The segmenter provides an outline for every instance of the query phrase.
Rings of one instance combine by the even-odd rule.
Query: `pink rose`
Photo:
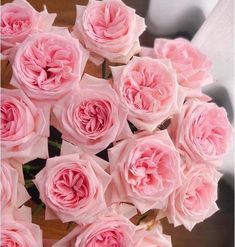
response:
[[[104,194],[110,181],[110,175],[103,170],[107,167],[107,163],[97,157],[91,156],[76,148],[76,153],[48,159],[45,168],[38,173],[34,181],[40,193],[40,198],[46,205],[46,219],[51,219],[60,218],[63,222],[76,221],[79,223],[86,223],[93,220],[93,217],[100,211],[106,208],[106,203],[104,198]],[[66,146],[62,148],[62,155],[64,152],[71,153],[63,150],[73,150],[73,145],[71,149],[70,144],[62,144]]]
[[[48,158],[48,153],[47,144],[48,140],[47,139],[49,135],[49,110],[46,108],[37,108],[35,104],[20,90],[16,89],[1,89],[1,151],[2,159],[10,158],[24,163],[37,158]]]
[[[172,247],[171,238],[170,236],[163,234],[161,225],[155,225],[153,229],[149,230],[140,230],[136,237],[138,237],[140,238],[139,243],[140,244],[136,246],[143,247]]]
[[[127,218],[113,210],[109,208],[104,213],[97,216],[96,220],[91,224],[86,225],[82,226],[78,226],[71,232],[65,237],[53,245],[53,247],[108,247],[112,246],[119,247],[134,247],[132,246],[141,247],[149,247],[153,246],[166,247],[171,247],[169,240],[166,236],[161,233],[159,229],[152,231],[146,231],[143,226],[136,226],[130,222]]]
[[[154,49],[146,48],[142,48],[140,55],[143,56],[149,56],[153,58],[164,59],[170,59],[175,70],[177,74],[177,78],[180,84],[185,87],[197,89],[206,84],[212,83],[213,79],[211,75],[211,63],[207,57],[203,54],[187,40],[182,38],[178,38],[173,40],[163,39],[155,39],[154,45]]]
[[[35,34],[29,37],[20,45],[18,47],[12,67],[13,69],[13,76],[10,84],[22,89],[30,98],[41,101],[44,103],[49,103],[59,99],[63,96],[77,87],[85,66],[88,56],[88,54],[76,39],[72,38],[67,29],[61,30],[54,31],[56,32]]]
[[[74,33],[89,51],[93,53],[92,60],[97,64],[102,63],[101,57],[107,58],[110,62],[127,63],[132,56],[140,51],[139,37],[144,31],[146,27],[143,18],[135,14],[135,10],[127,6],[120,0],[110,0],[98,1],[90,0],[86,7],[77,5],[77,17],[74,29]]]
[[[0,171],[0,175],[1,181],[0,186],[1,206],[1,210],[2,214],[11,213],[12,213],[15,208],[18,208],[22,206],[30,197],[27,192],[25,188],[18,180],[18,174],[16,170],[12,168],[8,162],[2,160],[1,162]]]
[[[49,14],[45,8],[43,12],[37,12],[27,1],[23,0],[15,0],[11,3],[7,3],[1,6],[1,56],[8,58],[12,49],[14,48],[16,44],[21,43],[27,38],[30,34],[38,32],[42,32],[50,30],[56,16],[56,14]]]
[[[53,125],[62,132],[62,138],[65,140],[77,145],[86,151],[92,153],[97,153],[106,148],[109,144],[118,139],[123,138],[131,134],[130,130],[127,123],[127,114],[116,93],[109,84],[107,80],[99,79],[85,74],[80,84],[80,88],[67,96],[56,104],[53,109],[56,119],[54,119]]]
[[[3,247],[13,247],[17,246],[24,247],[42,247],[42,232],[38,226],[34,224],[25,221],[12,219],[12,217],[8,215],[4,215],[1,220],[1,243],[0,245]]]
[[[218,164],[218,160],[222,160],[222,159],[231,147],[232,132],[232,128],[227,117],[227,113],[225,109],[214,104],[202,101],[196,99],[192,99],[187,101],[184,105],[180,114],[176,115],[171,121],[171,126],[170,124],[169,130],[177,148],[184,154],[190,157],[190,159],[195,161],[195,162],[212,163]]]
[[[141,133],[119,143],[109,150],[108,154],[111,166],[110,168],[112,179],[109,189],[109,197],[111,197],[111,202],[126,202],[134,204],[138,210],[142,213],[154,208],[159,209],[165,207],[169,196],[175,189],[181,185],[181,175],[180,158],[166,130],[163,130],[151,135]]]
[[[203,221],[207,218],[214,214],[218,209],[216,204],[217,196],[217,192],[218,182],[221,176],[213,167],[209,167],[202,164],[195,164],[188,169],[186,168],[184,172],[184,176],[182,185],[178,188],[171,194],[168,202],[168,206],[159,214],[158,218],[163,218],[161,217],[167,216],[169,222],[174,224],[175,228],[180,225],[184,225],[187,230],[191,231],[194,226],[198,223]],[[191,163],[193,161],[186,161]]]
[[[184,94],[178,84],[176,79],[176,75],[169,61],[165,60],[158,60],[145,57],[145,58],[134,57],[126,66],[111,67],[114,80],[114,87],[128,110],[128,120],[132,122],[138,129],[144,129],[150,131],[152,131],[160,124],[175,113],[179,111],[183,103],[184,98]]]

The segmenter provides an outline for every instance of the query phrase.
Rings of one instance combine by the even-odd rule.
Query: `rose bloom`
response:
[[[118,214],[114,211],[108,209],[102,214],[98,215],[96,221],[90,224],[83,226],[78,226],[71,232],[65,237],[53,245],[53,247],[108,247],[112,246],[119,247],[134,247],[132,246],[141,247],[149,247],[153,246],[166,247],[171,247],[170,241],[168,236],[162,234],[161,229],[156,229],[152,231],[146,231],[143,226],[136,226],[130,222],[127,218],[120,214]]]
[[[77,87],[85,66],[88,56],[88,54],[76,39],[72,38],[67,29],[59,30],[49,33],[42,33],[29,36],[18,48],[12,65],[13,73],[11,84],[23,90],[29,97],[39,101],[43,101],[43,104],[53,102],[59,99],[69,92]]]
[[[167,207],[159,213],[158,218],[162,218],[165,216],[167,216],[169,222],[174,224],[175,228],[180,225],[184,225],[187,230],[191,231],[194,226],[198,223],[203,221],[207,218],[214,214],[218,209],[216,204],[217,196],[217,192],[218,182],[221,176],[214,167],[209,167],[204,164],[195,164],[189,168],[186,168],[184,172],[184,176],[182,185],[178,188],[170,195]],[[190,159],[188,162],[193,163]],[[186,167],[190,167],[187,164]]]
[[[1,182],[0,185],[1,207],[1,210],[2,214],[11,213],[12,213],[15,208],[18,208],[22,206],[30,197],[27,192],[27,191],[23,185],[18,181],[18,174],[16,170],[10,166],[10,164],[5,160],[1,160],[0,173]]]
[[[98,1],[90,0],[86,7],[77,5],[77,16],[74,28],[74,34],[91,53],[92,51],[92,60],[97,64],[102,62],[101,56],[112,62],[127,63],[132,56],[140,51],[139,37],[144,31],[146,27],[143,18],[135,14],[135,10],[127,6],[120,0],[110,0]]]
[[[140,230],[136,237],[138,238],[139,236],[139,242],[137,245],[137,246],[142,247],[172,247],[171,238],[170,236],[163,234],[162,227],[161,225],[155,225],[153,229],[149,230],[146,231],[146,230],[143,231],[142,229]]]
[[[104,171],[104,168],[102,167],[103,161],[97,157],[93,157],[79,150],[76,153],[48,159],[45,168],[38,173],[34,181],[40,193],[40,197],[46,206],[46,219],[51,219],[60,218],[63,222],[76,221],[79,223],[86,223],[92,219],[98,212],[106,208],[106,203],[104,198],[104,194],[110,181],[110,175]],[[101,161],[101,165],[97,163]]]
[[[18,220],[13,219],[10,215],[4,215],[1,219],[1,246],[4,247],[14,247],[18,246],[23,247],[41,247],[43,246],[42,241],[42,232],[38,226],[34,224],[30,223],[26,221]]]
[[[110,143],[118,139],[123,138],[131,134],[130,130],[127,123],[127,114],[116,93],[109,84],[107,80],[99,79],[85,74],[80,84],[80,88],[67,96],[60,101],[54,106],[53,110],[55,117],[52,123],[56,128],[62,132],[62,138],[67,141],[82,148],[86,151],[94,154],[99,152],[106,148]]]
[[[1,122],[1,151],[2,159],[10,158],[24,163],[37,158],[48,158],[48,151],[47,147],[49,132],[49,110],[46,108],[38,108],[21,90],[15,89],[1,89],[1,116],[0,114]]]
[[[132,122],[138,129],[144,129],[150,131],[152,131],[160,124],[175,113],[179,111],[183,103],[184,98],[184,94],[177,82],[176,75],[171,65],[169,60],[158,60],[145,57],[145,58],[134,57],[126,66],[111,67],[114,80],[114,87],[128,110],[128,120]]]
[[[171,120],[171,124],[169,128],[169,132],[173,139],[177,148],[181,150],[181,153],[188,155],[190,159],[196,161],[194,162],[213,163],[218,164],[217,160],[222,160],[222,159],[231,147],[232,137],[232,128],[227,117],[227,112],[223,107],[219,107],[215,104],[202,101],[196,99],[192,99],[187,101],[184,105],[180,114],[173,116],[175,117]]]
[[[54,21],[56,14],[49,14],[45,8],[43,12],[37,12],[27,1],[21,0],[16,0],[11,3],[7,3],[1,6],[1,54],[4,58],[8,58],[10,54],[12,49],[14,48],[16,44],[22,43],[29,35],[33,33],[40,32],[49,31]]]
[[[185,87],[197,89],[206,84],[212,83],[213,79],[211,73],[211,63],[207,57],[203,54],[187,40],[182,38],[178,38],[173,40],[165,39],[155,39],[154,48],[142,48],[142,51],[140,53],[141,56],[149,56],[153,58],[164,59],[170,59],[175,70],[177,74],[178,81],[181,85]]]
[[[154,208],[159,209],[165,207],[169,196],[177,187],[181,185],[181,176],[180,157],[171,140],[166,130],[162,131],[158,131],[151,135],[145,133],[141,133],[119,143],[112,148],[108,150],[109,161],[111,165],[110,168],[112,179],[108,192],[111,199],[111,203],[120,201],[134,204],[138,210],[142,213]]]

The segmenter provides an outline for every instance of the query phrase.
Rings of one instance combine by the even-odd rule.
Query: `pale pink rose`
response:
[[[184,93],[182,88],[178,85],[175,72],[174,71],[169,60],[158,60],[145,57],[144,58],[134,57],[126,66],[112,67],[111,68],[114,80],[114,87],[128,110],[128,120],[134,124],[139,129],[144,129],[152,132],[157,126],[177,112],[179,112],[184,100]]]
[[[0,174],[1,181],[0,184],[1,208],[1,212],[5,215],[7,213],[13,213],[13,210],[18,208],[22,206],[26,201],[30,199],[30,197],[27,192],[27,191],[23,185],[18,181],[18,174],[16,170],[10,166],[10,164],[6,161],[1,159]]]
[[[104,194],[110,181],[110,175],[104,171],[103,161],[97,157],[90,156],[77,148],[76,153],[48,159],[45,168],[38,173],[34,181],[40,193],[40,197],[46,206],[46,219],[54,219],[59,218],[64,222],[75,221],[79,223],[86,223],[93,220],[93,218],[97,213],[106,208],[106,203],[104,198]],[[101,161],[101,165],[97,163]]]
[[[135,14],[135,10],[127,6],[120,0],[107,0],[101,1],[89,0],[88,6],[81,6],[77,5],[77,17],[73,33],[92,54],[91,59],[97,64],[102,62],[102,57],[107,59],[112,62],[127,63],[131,57],[140,51],[139,37],[145,30],[146,26],[143,18]]]
[[[29,97],[39,101],[43,101],[44,105],[46,103],[54,102],[62,97],[67,93],[77,88],[85,66],[88,56],[88,54],[76,39],[72,38],[67,29],[59,29],[50,33],[42,33],[31,35],[20,45],[17,48],[16,54],[12,65],[13,71],[13,75],[11,80],[11,84],[23,90]]]
[[[1,89],[1,116],[0,114],[1,122],[1,151],[2,159],[10,158],[18,161],[24,163],[37,158],[48,158],[48,151],[47,147],[49,132],[49,111],[46,107],[42,108],[37,108],[37,105],[32,102],[21,90],[17,89]]]
[[[136,245],[139,247],[172,247],[171,238],[170,236],[163,234],[162,227],[162,226],[158,224],[159,225],[154,226],[154,228],[150,230],[142,230],[142,229],[136,234],[139,239],[139,243]]]
[[[119,143],[112,148],[108,150],[112,180],[107,193],[107,198],[111,198],[110,202],[126,202],[134,204],[138,210],[142,213],[154,208],[159,209],[166,206],[168,197],[175,189],[181,185],[181,176],[180,157],[171,140],[166,130],[162,131],[159,131],[151,135],[145,133],[141,133]]]
[[[27,1],[23,0],[15,0],[11,3],[7,3],[1,6],[1,55],[3,55],[3,58],[7,58],[10,54],[12,49],[14,48],[16,44],[21,43],[27,38],[30,34],[38,32],[44,32],[50,30],[56,16],[56,14],[49,14],[45,8],[43,12],[37,12]]]
[[[130,222],[128,218],[119,213],[113,208],[109,208],[101,214],[99,214],[94,222],[83,226],[79,226],[75,227],[75,229],[62,239],[53,245],[53,247],[108,247],[112,246],[119,247],[134,247],[132,246],[141,247],[150,247],[154,246],[165,247],[171,247],[171,245],[164,245],[163,238],[165,238],[160,231],[152,231],[148,232],[145,230],[147,226],[136,226]]]
[[[38,226],[29,222],[20,220],[15,220],[10,216],[12,215],[4,215],[1,220],[1,243],[0,245],[3,247],[13,247],[17,246],[22,247],[43,247],[42,242],[42,232]]]
[[[232,146],[232,128],[227,117],[227,112],[223,107],[219,107],[215,104],[202,101],[196,99],[193,99],[186,101],[183,107],[181,113],[176,115],[172,118],[170,128],[169,126],[169,131],[176,146],[182,154],[189,156],[191,160],[196,161],[194,162],[213,163],[218,164],[218,160],[222,160],[222,159]]]
[[[121,138],[132,135],[127,123],[127,114],[119,99],[119,97],[109,84],[108,80],[99,79],[88,75],[84,75],[80,83],[80,88],[67,96],[55,104],[53,110],[55,118],[52,123],[56,128],[62,132],[62,138],[67,141],[82,148],[86,151],[94,154],[99,152],[106,148],[111,143]]]
[[[141,56],[149,56],[153,58],[164,59],[170,59],[172,63],[173,67],[177,73],[177,78],[181,86],[197,89],[204,85],[214,82],[211,73],[211,63],[207,57],[203,54],[187,40],[182,38],[178,38],[173,40],[165,39],[155,39],[154,45],[154,49],[148,48],[142,48],[142,51],[140,53]]]
[[[158,218],[163,218],[161,217],[167,216],[169,222],[174,224],[175,228],[180,225],[184,225],[187,230],[191,231],[194,226],[198,223],[203,221],[207,218],[214,214],[218,209],[216,204],[217,196],[217,192],[218,182],[221,176],[214,167],[209,167],[204,164],[195,164],[189,168],[190,169],[186,168],[184,172],[184,176],[182,185],[173,192],[170,196],[167,207],[160,212]],[[188,162],[193,162],[189,160]],[[188,167],[187,163],[186,167]]]

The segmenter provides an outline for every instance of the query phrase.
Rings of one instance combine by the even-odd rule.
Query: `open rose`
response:
[[[108,151],[112,180],[109,189],[109,197],[111,197],[111,202],[126,202],[133,203],[142,214],[150,209],[156,208],[159,209],[165,207],[169,196],[181,183],[181,177],[180,158],[166,130],[162,131],[159,131],[154,134],[150,135],[143,133],[136,135],[132,138],[120,142]]]
[[[62,132],[62,138],[67,141],[82,148],[91,153],[97,153],[103,150],[112,142],[119,138],[123,138],[131,134],[130,130],[127,123],[127,114],[116,93],[109,84],[107,80],[99,79],[85,74],[80,84],[80,88],[67,96],[56,104],[53,109],[56,118],[52,124]]]
[[[26,221],[18,220],[13,219],[10,215],[4,215],[1,220],[1,240],[0,245],[3,247],[13,247],[17,246],[22,247],[42,247],[42,232],[38,226],[34,224],[30,223]]]
[[[48,140],[47,139],[49,135],[49,109],[45,108],[37,108],[35,104],[20,90],[16,89],[1,89],[1,116],[0,114],[1,122],[1,151],[2,159],[11,158],[20,161],[21,163],[25,163],[36,158],[48,158],[48,153],[47,144]]]
[[[88,56],[88,54],[76,39],[72,38],[68,31],[60,29],[54,32],[35,34],[29,37],[20,45],[18,47],[12,67],[13,69],[13,78],[12,76],[11,84],[21,89],[31,98],[48,103],[59,99],[67,93],[77,87],[85,66]]]
[[[104,170],[105,167],[102,167],[104,161],[97,157],[93,157],[85,153],[78,149],[76,149],[76,153],[48,159],[45,168],[37,174],[36,178],[34,181],[40,193],[40,197],[46,206],[46,219],[51,219],[60,218],[63,222],[76,221],[79,223],[86,223],[92,219],[98,212],[106,208],[106,203],[104,198],[104,194],[107,186],[110,181],[110,176]],[[66,149],[71,149],[68,145]],[[63,146],[63,153],[65,152]]]
[[[132,122],[138,129],[144,129],[150,131],[152,131],[160,124],[175,113],[179,111],[183,103],[184,98],[182,88],[180,88],[177,82],[176,75],[171,65],[169,60],[158,60],[145,57],[145,58],[134,57],[126,66],[111,67],[114,80],[114,88],[118,93],[128,110],[128,120]]]
[[[87,6],[77,6],[77,17],[74,29],[74,33],[89,51],[93,53],[92,60],[97,64],[102,63],[101,57],[107,58],[111,62],[127,63],[132,56],[140,51],[139,37],[145,29],[144,18],[141,17],[135,14],[135,10],[127,6],[120,0],[110,0],[98,1],[90,0]]]
[[[29,34],[46,31],[50,30],[56,16],[56,14],[49,14],[46,9],[40,13],[35,10],[27,1],[23,0],[15,0],[11,3],[7,3],[1,6],[1,56],[8,58],[12,49],[16,44],[21,43],[27,38]]]
[[[177,78],[179,82],[182,86],[190,88],[197,89],[206,84],[213,82],[212,74],[210,73],[211,69],[211,63],[207,57],[203,54],[187,40],[182,38],[178,38],[173,40],[163,39],[155,39],[154,45],[154,49],[148,48],[142,48],[140,55],[143,56],[149,56],[153,58],[164,59],[170,59],[172,63],[173,67],[177,73]]]
[[[112,246],[119,247],[134,247],[132,246],[141,247],[150,247],[154,246],[165,247],[171,247],[170,241],[167,236],[163,235],[159,228],[152,231],[146,231],[145,226],[136,226],[130,222],[127,218],[120,214],[109,208],[103,213],[97,216],[97,220],[90,224],[83,226],[78,226],[71,232],[65,237],[53,245],[53,247],[108,247]]]
[[[222,160],[222,159],[228,151],[231,146],[232,132],[232,128],[227,117],[227,113],[224,108],[220,107],[213,103],[204,102],[197,99],[193,99],[187,101],[184,105],[180,114],[175,115],[171,122],[169,129],[171,135],[174,141],[177,148],[181,150],[181,152],[187,155],[196,162],[211,163],[218,164],[218,160]]]
[[[24,204],[30,197],[27,192],[25,188],[22,184],[19,183],[18,178],[18,174],[16,170],[12,168],[8,162],[6,161],[1,161],[0,172],[1,183],[0,184],[1,207],[1,212],[4,214],[8,213],[12,213],[14,209],[18,208]]]
[[[217,192],[218,182],[221,176],[213,167],[209,167],[204,164],[195,164],[189,168],[185,168],[184,175],[182,186],[178,188],[170,195],[167,207],[160,212],[158,218],[163,218],[161,217],[167,216],[169,222],[174,224],[175,228],[180,225],[184,225],[187,230],[191,231],[194,226],[198,223],[203,221],[207,218],[214,214],[218,209],[216,204],[217,196]],[[186,161],[191,163],[193,161]],[[187,163],[185,167],[188,167]]]

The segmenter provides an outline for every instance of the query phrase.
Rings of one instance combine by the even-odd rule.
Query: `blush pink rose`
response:
[[[26,221],[18,220],[13,219],[10,215],[4,215],[1,220],[1,236],[0,240],[1,244],[0,245],[3,247],[35,247],[43,247],[42,240],[42,232],[38,226],[34,224],[30,223]]]
[[[1,122],[1,151],[2,159],[6,159],[8,158],[16,160],[22,163],[25,163],[31,160],[38,158],[48,158],[48,151],[47,147],[49,132],[49,111],[46,107],[38,108],[21,90],[15,89],[1,89],[1,116],[0,114]]]
[[[175,189],[181,185],[181,176],[180,157],[171,140],[166,130],[162,131],[158,131],[151,135],[145,133],[141,133],[119,143],[112,148],[108,150],[108,154],[110,163],[110,169],[112,180],[107,194],[108,194],[107,198],[111,198],[110,202],[126,202],[134,204],[137,209],[142,213],[154,208],[159,209],[165,207],[169,196]]]
[[[89,0],[88,6],[81,6],[77,5],[77,16],[74,28],[74,34],[92,54],[92,61],[98,64],[102,62],[102,57],[107,59],[112,62],[127,63],[132,56],[140,51],[139,37],[145,30],[146,26],[143,18],[135,14],[135,10],[127,6],[120,0],[107,0],[101,1]]]
[[[80,83],[80,88],[55,104],[53,110],[55,117],[52,123],[56,128],[62,132],[62,138],[67,141],[82,148],[86,151],[94,154],[99,152],[106,148],[111,143],[117,140],[132,135],[127,123],[127,114],[116,93],[109,84],[109,81],[93,77],[88,75],[84,75],[82,80]]]
[[[3,58],[8,58],[11,52],[15,45],[21,43],[32,33],[49,31],[54,21],[56,14],[49,14],[45,8],[43,12],[37,12],[27,1],[23,0],[15,0],[11,3],[7,3],[1,6],[1,55],[3,55]]]
[[[201,86],[214,82],[211,73],[211,63],[207,57],[203,54],[187,40],[182,38],[178,38],[173,40],[163,39],[155,39],[154,45],[154,49],[148,48],[142,48],[142,51],[140,53],[141,56],[149,56],[153,58],[164,59],[170,59],[173,67],[177,73],[177,77],[179,84],[185,87],[196,89],[200,88]]]
[[[192,99],[187,101],[184,105],[180,114],[174,116],[171,122],[169,129],[170,134],[177,148],[185,155],[189,156],[191,160],[196,161],[194,162],[213,163],[218,164],[218,160],[222,160],[231,147],[232,141],[232,128],[227,117],[227,112],[223,107],[219,107],[215,104],[202,101],[196,99]]]
[[[115,211],[113,206],[97,216],[96,220],[90,224],[82,226],[78,226],[71,232],[66,236],[62,239],[53,245],[53,247],[108,247],[112,246],[119,247],[134,247],[132,246],[141,247],[150,247],[154,246],[165,247],[171,247],[171,244],[166,245],[166,240],[169,244],[169,239],[162,240],[167,237],[161,233],[159,229],[152,231],[146,231],[146,226],[136,226],[130,222],[127,216],[122,215],[122,210]]]
[[[13,64],[12,63],[13,73],[11,84],[23,90],[29,97],[39,101],[43,101],[43,103],[49,103],[59,99],[77,87],[83,72],[88,56],[88,54],[76,39],[72,38],[67,29],[59,29],[50,33],[42,33],[29,36],[22,44],[18,46]]]
[[[170,236],[163,234],[162,227],[162,226],[158,224],[159,225],[154,226],[154,228],[150,230],[146,230],[148,231],[141,229],[136,235],[136,237],[139,238],[137,246],[142,247],[172,247],[171,238]]]
[[[104,198],[104,194],[110,181],[110,176],[104,169],[104,161],[98,158],[87,154],[76,148],[76,153],[48,159],[45,168],[38,173],[34,181],[40,193],[40,197],[46,206],[46,219],[54,219],[59,218],[64,222],[75,221],[79,223],[86,223],[93,220],[93,218],[97,213],[106,208],[106,203]],[[69,144],[62,148],[62,153],[70,149]]]
[[[30,197],[27,192],[27,191],[24,186],[20,183],[19,183],[17,171],[13,168],[12,168],[8,162],[4,160],[1,160],[0,173],[1,182],[0,185],[1,207],[1,210],[2,214],[11,213],[12,213],[14,209],[21,207],[26,201],[30,199]]]
[[[173,192],[170,196],[167,207],[160,212],[158,218],[163,218],[161,217],[167,216],[169,222],[174,224],[175,228],[180,225],[184,225],[187,230],[191,231],[194,226],[198,223],[203,221],[207,218],[214,214],[218,209],[216,204],[217,196],[217,192],[218,182],[221,176],[214,167],[209,167],[204,164],[195,164],[188,169],[187,167],[184,172],[184,176],[182,185]],[[193,163],[190,160],[186,162]]]
[[[165,120],[177,112],[179,112],[184,100],[184,93],[177,82],[176,75],[169,61],[167,60],[158,60],[145,57],[144,58],[134,57],[126,66],[112,67],[111,68],[114,80],[114,87],[128,111],[128,120],[134,124],[139,129],[144,129],[150,131],[152,131]]]

